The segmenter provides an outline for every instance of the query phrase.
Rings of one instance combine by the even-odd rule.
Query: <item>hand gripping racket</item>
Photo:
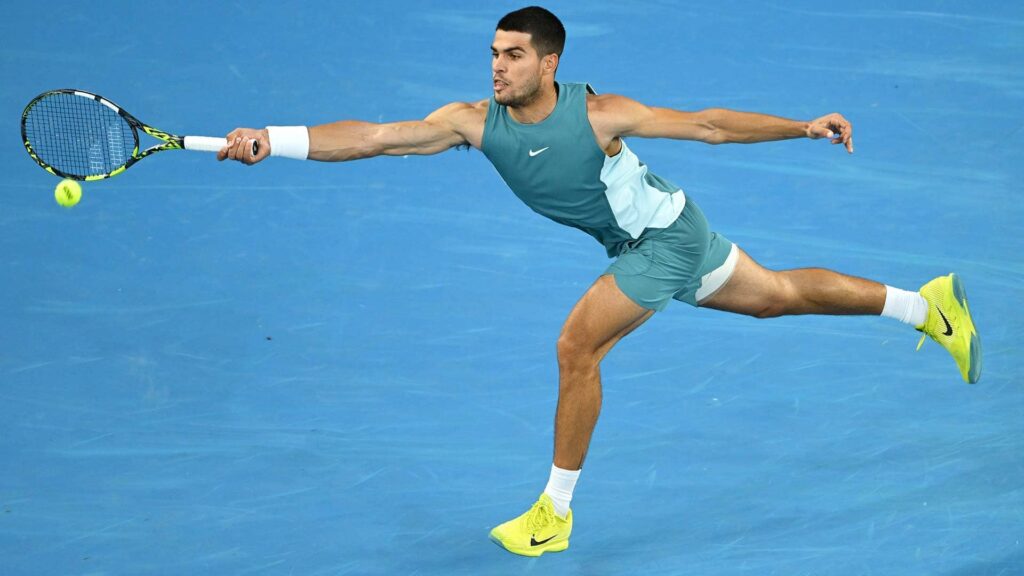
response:
[[[228,144],[226,139],[196,136],[177,136],[150,127],[113,103],[98,95],[78,90],[61,89],[46,92],[34,98],[26,107],[22,115],[21,128],[24,146],[33,160],[50,173],[66,178],[89,181],[109,178],[122,172],[143,158],[156,152],[181,149],[211,152],[216,152]],[[140,151],[139,130],[164,142]],[[258,143],[254,140],[252,150],[254,157],[258,151]]]

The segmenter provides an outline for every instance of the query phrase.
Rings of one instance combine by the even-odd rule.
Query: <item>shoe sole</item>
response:
[[[952,273],[952,287],[955,298],[966,313],[966,317],[970,325],[969,328],[971,336],[969,351],[969,356],[968,383],[973,384],[977,382],[980,378],[982,367],[982,348],[980,339],[973,324],[968,305],[966,291],[958,275]]]
[[[503,549],[514,554],[530,557],[538,557],[547,552],[558,552],[566,550],[569,546],[568,539],[553,544],[549,546],[539,546],[535,548],[523,549],[515,549],[509,548],[496,538],[491,535],[490,540]]]

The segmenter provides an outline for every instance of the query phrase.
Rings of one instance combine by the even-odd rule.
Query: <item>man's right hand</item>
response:
[[[217,158],[220,162],[226,159],[238,161],[248,165],[257,163],[269,156],[271,151],[268,131],[263,129],[237,128],[227,135],[228,144],[218,152]],[[258,144],[258,151],[254,157],[252,153],[252,143],[255,139]]]

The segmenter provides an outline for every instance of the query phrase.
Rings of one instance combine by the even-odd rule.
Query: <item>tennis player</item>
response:
[[[382,155],[434,154],[466,144],[482,151],[515,194],[535,211],[555,221],[582,230],[602,244],[613,261],[571,310],[558,339],[559,393],[556,413],[553,463],[546,488],[529,511],[491,530],[491,539],[513,553],[531,556],[567,549],[573,524],[570,503],[601,407],[600,363],[611,347],[675,299],[687,304],[764,318],[801,314],[882,315],[904,323],[937,341],[952,355],[964,380],[974,384],[980,377],[982,361],[980,340],[972,322],[963,285],[955,274],[931,279],[917,293],[819,268],[774,271],[764,268],[730,240],[712,230],[698,204],[677,185],[653,173],[628,146],[625,137],[695,140],[711,144],[763,142],[797,138],[826,139],[854,153],[853,129],[849,121],[835,112],[807,122],[717,108],[691,112],[648,106],[624,96],[594,93],[588,84],[555,82],[566,33],[558,17],[541,7],[529,7],[509,13],[498,22],[492,45],[493,96],[482,101],[444,105],[421,121],[385,123],[342,121],[308,128],[301,126],[233,130],[218,157],[254,164],[271,155],[323,161],[347,161]],[[254,157],[250,143],[255,138],[261,146]]]

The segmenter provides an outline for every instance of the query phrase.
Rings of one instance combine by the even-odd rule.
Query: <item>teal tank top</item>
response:
[[[585,83],[556,84],[558,95],[555,108],[547,118],[535,124],[522,124],[513,119],[507,108],[491,98],[482,139],[482,150],[511,190],[532,210],[559,223],[582,230],[602,243],[610,256],[617,256],[626,242],[637,239],[648,229],[666,228],[674,222],[685,206],[685,195],[679,187],[651,173],[623,141],[621,152],[609,158],[597,144],[587,113],[586,96],[594,90]]]

